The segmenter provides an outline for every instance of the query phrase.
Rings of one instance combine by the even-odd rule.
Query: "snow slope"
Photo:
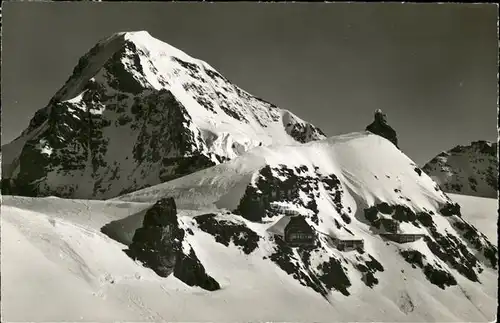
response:
[[[465,146],[458,146],[446,152],[442,152],[423,167],[423,170],[432,178],[447,192],[473,196],[492,198],[497,198],[498,172],[497,143],[493,143],[485,141],[477,141]]]
[[[80,59],[71,76],[45,107],[37,111],[26,130],[12,142],[2,147],[4,155],[3,173],[7,179],[5,193],[27,196],[51,196],[104,199],[153,185],[211,166],[240,155],[249,149],[261,145],[297,143],[326,138],[320,130],[291,113],[252,95],[233,84],[207,63],[192,57],[178,49],[153,37],[145,31],[118,33],[101,41]]]
[[[375,304],[381,309],[379,313],[367,312],[365,317],[373,320],[484,321],[494,317],[496,303],[497,269],[491,267],[496,265],[498,252],[488,238],[467,222],[471,208],[464,207],[464,214],[455,209],[453,202],[440,188],[407,157],[385,139],[367,132],[360,132],[326,139],[301,145],[259,147],[232,161],[162,184],[122,196],[115,200],[143,202],[152,202],[167,196],[174,197],[180,208],[213,212],[238,223],[242,220],[266,242],[269,236],[265,230],[281,218],[273,206],[295,210],[305,216],[318,233],[320,244],[315,251],[305,255],[299,255],[276,241],[270,242],[268,257],[302,284],[322,293],[321,288],[337,291],[325,297],[330,299],[348,294],[347,298],[342,298],[343,308],[352,310],[364,302]],[[427,237],[414,242],[399,244],[380,238],[381,229],[375,223],[384,216],[399,221],[400,233],[423,234]],[[340,236],[346,232],[364,240],[366,254],[347,254],[334,249],[324,234]],[[333,287],[325,276],[325,263],[332,262],[332,257],[352,265],[339,269]],[[404,318],[394,315],[394,308],[373,299],[366,301],[373,289],[404,312]],[[431,296],[432,302],[415,306],[415,299],[422,301]],[[321,284],[312,283],[307,277],[321,279]],[[363,320],[359,317],[346,315],[346,319]],[[419,288],[430,288],[421,293]],[[489,260],[488,252],[495,255]],[[362,308],[374,308],[362,304]],[[440,288],[432,289],[443,282]],[[424,309],[428,314],[418,312]]]
[[[192,208],[211,207],[233,209],[237,206],[248,184],[253,181],[257,171],[267,165],[276,166],[281,164],[291,167],[306,165],[310,168],[318,167],[322,172],[333,173],[340,178],[344,185],[353,195],[358,196],[368,205],[380,201],[399,203],[404,195],[412,196],[413,203],[420,208],[435,208],[439,202],[443,203],[449,199],[442,191],[437,189],[435,183],[425,174],[420,175],[413,169],[417,167],[407,156],[387,145],[388,140],[368,132],[356,132],[302,145],[279,145],[255,148],[240,157],[219,165],[158,185],[120,196],[114,199],[126,201],[153,202],[164,196],[173,196],[180,207]],[[402,191],[394,193],[394,188]]]
[[[127,205],[135,210],[130,211],[122,204],[114,202],[90,201],[84,203],[53,198],[31,198],[5,196],[2,208],[2,314],[5,321],[88,321],[100,322],[123,321],[211,321],[224,322],[247,321],[270,321],[331,322],[333,317],[337,321],[425,321],[492,321],[496,300],[495,274],[486,270],[481,277],[485,284],[479,288],[463,280],[462,287],[443,290],[425,282],[421,273],[413,269],[396,255],[394,246],[388,246],[382,241],[376,241],[371,249],[377,250],[376,257],[384,260],[385,273],[379,277],[382,283],[373,290],[358,283],[352,296],[334,295],[329,303],[311,290],[306,288],[261,256],[267,252],[264,243],[258,253],[246,255],[236,248],[220,245],[210,235],[192,226],[196,233],[190,240],[207,269],[224,287],[215,293],[187,286],[173,277],[160,278],[151,271],[130,260],[122,250],[126,247],[99,232],[98,226],[112,218],[118,220],[131,212],[140,211],[145,205]],[[188,219],[191,212],[181,210],[181,217]],[[79,225],[90,219],[91,225]],[[89,215],[86,207],[96,210]],[[464,291],[472,301],[464,298]]]
[[[461,212],[465,219],[478,228],[481,232],[485,234],[491,242],[497,245],[498,236],[497,235],[498,212],[499,206],[497,199],[463,195],[459,194],[451,194],[447,194],[450,198],[461,206]]]
[[[2,312],[5,321],[221,321],[280,321],[329,322],[334,321],[485,322],[494,320],[497,301],[497,271],[480,251],[466,240],[454,223],[467,223],[441,209],[451,201],[428,176],[418,171],[414,163],[386,139],[366,132],[360,132],[301,145],[258,147],[230,161],[163,184],[107,201],[92,201],[4,196],[2,206]],[[158,199],[165,196],[174,196],[178,207],[178,225],[186,233],[183,243],[189,244],[207,273],[219,283],[221,290],[208,291],[196,286],[191,287],[173,276],[162,278],[128,257],[124,251],[131,242],[134,233],[141,225],[144,214]],[[267,231],[288,208],[302,214],[317,233],[317,245],[312,249],[290,248]],[[427,233],[427,238],[400,244],[381,237],[370,215],[374,205],[380,210],[375,215],[382,217],[391,206],[402,208],[407,217],[417,214],[417,220],[406,221],[397,210],[394,216],[405,233]],[[326,235],[346,232],[364,240],[364,250],[338,251]],[[280,191],[279,195],[252,209],[246,207],[254,197],[262,198],[271,191]],[[486,238],[470,230],[481,248],[490,248]]]

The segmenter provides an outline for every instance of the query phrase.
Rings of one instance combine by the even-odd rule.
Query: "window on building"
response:
[[[301,232],[297,232],[299,233],[291,233],[289,237],[290,237],[291,240],[299,239],[298,240],[312,239],[314,237],[310,234],[305,233]]]

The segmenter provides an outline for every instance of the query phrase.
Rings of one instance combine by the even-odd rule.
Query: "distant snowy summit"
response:
[[[231,159],[255,147],[276,144],[302,143],[325,138],[321,130],[291,113],[252,95],[236,86],[205,62],[194,58],[176,48],[153,37],[146,31],[117,33],[99,42],[80,59],[71,76],[45,107],[37,111],[26,130],[12,142],[3,147],[3,173],[2,192],[17,195],[104,199],[158,184]]]
[[[493,198],[497,198],[498,174],[497,143],[485,141],[476,141],[467,146],[457,146],[450,150],[439,154],[424,166],[423,170],[441,186],[444,191],[451,193],[456,193],[475,196]]]

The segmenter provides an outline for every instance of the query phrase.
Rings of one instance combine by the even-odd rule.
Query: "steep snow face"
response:
[[[208,64],[154,38],[145,31],[119,33],[101,41],[80,59],[71,76],[63,87],[56,93],[47,106],[36,113],[27,129],[13,142],[3,147],[5,162],[3,168],[5,177],[11,179],[5,183],[7,191],[19,195],[37,196],[50,195],[78,198],[108,198],[163,182],[219,163],[235,157],[256,146],[310,141],[325,138],[320,130],[290,113],[252,95],[233,84]]]
[[[173,196],[180,207],[193,208],[204,208],[219,207],[233,209],[237,206],[249,183],[254,183],[258,176],[258,172],[266,166],[273,167],[284,165],[289,169],[305,165],[312,170],[317,168],[323,173],[336,175],[353,195],[360,196],[364,203],[372,205],[381,201],[397,203],[408,200],[401,196],[412,196],[413,204],[430,209],[449,200],[431,179],[423,173],[409,158],[394,147],[384,138],[365,131],[333,137],[305,144],[281,145],[254,148],[243,155],[225,163],[161,184],[117,197],[116,199],[129,201],[152,202],[167,196]],[[205,196],[204,200],[198,197]]]
[[[6,196],[2,205],[2,295],[7,301],[2,305],[5,320],[72,321],[79,318],[89,321],[302,321],[331,322],[333,316],[336,321],[405,321],[409,322],[452,321],[490,321],[494,318],[497,300],[496,248],[468,222],[460,218],[461,213],[435,183],[391,143],[384,138],[368,133],[356,133],[302,145],[259,147],[230,161],[163,184],[107,201],[77,201],[54,198],[38,199]],[[180,244],[184,255],[194,255],[206,273],[221,286],[219,290],[211,291],[182,283],[174,274],[162,279],[143,264],[133,262],[124,251],[143,224],[144,215],[161,197],[174,197],[177,205],[176,244]],[[268,230],[288,214],[300,214],[314,231],[315,240],[312,246],[292,246]],[[397,225],[397,233],[413,239],[398,243],[381,235],[388,219]],[[363,240],[364,247],[355,249],[339,250],[333,238]],[[51,290],[41,299],[28,285],[27,277],[34,277],[37,273],[40,290]],[[61,312],[44,304],[60,304],[59,299],[73,302]]]
[[[458,146],[446,152],[442,152],[424,166],[423,170],[430,176],[447,192],[475,196],[493,198],[497,198],[498,174],[497,143],[493,143],[485,141],[476,141],[467,146]]]

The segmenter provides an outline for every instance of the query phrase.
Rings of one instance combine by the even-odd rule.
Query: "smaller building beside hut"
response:
[[[400,243],[405,243],[417,241],[425,236],[425,234],[421,233],[387,233],[383,234],[379,234],[383,237],[389,240]]]
[[[404,243],[413,242],[418,240],[422,238],[426,235],[424,231],[416,227],[410,223],[400,222],[393,219],[389,216],[385,216],[380,219],[380,236],[392,241],[399,243]]]
[[[364,250],[364,239],[358,238],[351,232],[345,228],[340,228],[334,231],[331,229],[326,233],[320,232],[329,242],[332,246],[341,251],[349,251],[359,249]]]
[[[294,216],[284,215],[277,221],[266,230],[274,236],[282,240],[292,247],[297,246],[314,246],[316,241],[315,235],[315,231],[307,222],[303,216]]]
[[[349,251],[359,249],[363,250],[364,248],[364,243],[363,239],[357,238],[353,236],[343,235],[345,234],[341,235],[335,234],[337,235],[331,235],[330,238],[333,244],[338,250],[343,251]]]

